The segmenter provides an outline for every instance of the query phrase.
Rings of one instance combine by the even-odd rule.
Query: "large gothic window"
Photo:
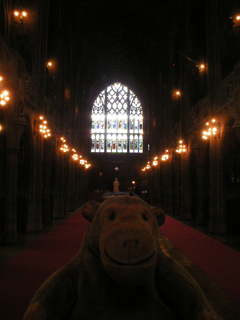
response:
[[[92,122],[91,137],[92,141],[91,152],[126,153],[143,153],[143,112],[141,104],[134,92],[120,83],[114,83],[113,85],[109,86],[99,94],[92,108]]]

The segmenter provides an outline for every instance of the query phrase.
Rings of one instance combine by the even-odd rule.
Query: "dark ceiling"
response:
[[[57,22],[60,29],[64,29],[65,37],[69,38],[69,44],[75,44],[70,50],[74,51],[75,64],[78,77],[84,79],[85,92],[89,93],[88,101],[92,103],[103,88],[115,81],[120,81],[131,88],[138,96],[142,102],[150,103],[153,90],[158,91],[161,86],[169,87],[169,93],[172,88],[181,88],[184,81],[190,95],[189,100],[192,104],[203,98],[207,91],[199,92],[199,80],[196,75],[196,66],[200,63],[207,61],[209,43],[207,44],[212,15],[216,14],[220,43],[219,48],[222,65],[223,76],[229,74],[239,57],[236,42],[232,35],[232,22],[230,18],[239,7],[239,0],[203,0],[124,0],[120,1],[104,0],[59,0],[59,2],[50,1],[50,28],[49,37],[53,44],[56,34],[51,36],[52,27],[51,21]],[[60,10],[56,9],[58,2]],[[206,19],[207,13],[210,18]],[[58,13],[63,11],[63,15]]]
[[[135,91],[141,95],[146,89],[151,87],[152,80],[159,76],[160,70],[170,63],[165,54],[169,53],[170,37],[175,21],[176,10],[173,9],[180,2],[170,1],[152,1],[138,0],[108,1],[91,0],[87,1],[79,1],[74,9],[76,13],[76,31],[75,35],[77,48],[79,51],[85,72],[87,82],[92,89],[99,92],[104,85],[116,80],[123,81],[132,87]]]

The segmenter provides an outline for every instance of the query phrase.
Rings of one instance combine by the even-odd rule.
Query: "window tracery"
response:
[[[92,120],[91,139],[92,141],[91,152],[124,153],[143,153],[143,112],[141,104],[134,92],[120,83],[114,83],[113,85],[109,86],[101,92],[94,102],[92,109]]]

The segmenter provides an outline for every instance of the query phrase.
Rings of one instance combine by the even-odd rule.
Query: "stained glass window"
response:
[[[124,153],[130,152],[131,153],[143,153],[143,112],[141,104],[134,92],[120,83],[115,83],[102,91],[94,102],[92,109],[92,122],[91,137],[92,141],[91,152]]]

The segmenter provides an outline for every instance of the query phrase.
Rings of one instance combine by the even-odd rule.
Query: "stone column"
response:
[[[211,137],[210,140],[210,179],[211,183],[210,196],[211,201],[210,204],[209,227],[209,232],[214,233],[227,233],[227,227],[225,219],[224,209],[222,205],[223,200],[222,197],[222,163],[221,158],[219,153],[220,151],[220,139],[217,137]]]
[[[182,153],[181,155],[180,153],[181,159],[181,189],[182,193],[181,200],[181,210],[180,215],[181,219],[191,220],[190,200],[189,185],[189,181],[188,162],[187,153]]]
[[[35,212],[35,200],[36,190],[35,185],[36,187],[36,181],[34,173],[35,163],[35,159],[33,155],[32,155],[31,159],[31,163],[30,172],[31,170],[30,179],[29,190],[27,191],[28,193],[29,204],[28,208],[27,227],[27,232],[37,232],[38,230],[38,226],[36,225]]]
[[[172,163],[173,159],[172,154],[172,150],[169,149],[169,159],[164,162],[166,163],[162,164],[165,166],[164,170],[165,174],[165,186],[166,190],[165,197],[166,195],[165,210],[166,212],[173,213],[173,201],[174,187],[172,182],[173,180],[173,174],[172,169],[173,165]]]
[[[5,220],[3,236],[3,242],[7,244],[13,244],[17,242],[17,189],[18,167],[18,159],[19,145],[21,137],[23,133],[26,128],[27,124],[24,117],[16,115],[13,118],[12,125],[8,127],[7,138],[7,161],[6,184],[6,193],[5,216]]]
[[[175,167],[174,186],[173,194],[174,198],[174,215],[176,216],[180,216],[181,210],[181,199],[182,195],[181,178],[181,163],[179,158],[177,158],[181,156],[177,155],[176,156],[174,160],[175,162]]]
[[[197,189],[197,213],[196,224],[199,226],[203,226],[205,223],[205,195],[204,191],[205,185],[205,167],[203,155],[203,151],[202,149],[198,149],[197,156],[197,184],[198,182]]]
[[[64,200],[63,196],[64,190],[63,192],[64,176],[63,172],[64,170],[64,156],[62,152],[58,152],[57,155],[56,163],[55,182],[54,207],[53,218],[58,219],[58,218],[62,218],[64,215]]]
[[[5,215],[4,238],[4,243],[9,244],[13,244],[17,242],[17,184],[18,162],[18,149],[7,149],[7,169],[6,190],[6,194]]]
[[[69,171],[67,185],[68,189],[67,198],[67,211],[70,212],[74,210],[74,188],[75,174],[76,174],[74,166],[74,160],[70,159],[69,160]]]
[[[42,138],[39,134],[37,137],[35,152],[34,154],[35,160],[34,173],[36,181],[35,190],[36,190],[35,203],[35,218],[37,230],[38,232],[42,231],[43,225],[42,201],[42,194],[43,190],[42,179],[42,175],[43,155],[43,142]]]
[[[42,194],[43,214],[43,223],[46,224],[50,224],[51,220],[50,192],[50,186],[51,158],[51,146],[49,146],[47,141],[45,141],[44,155],[43,162],[43,189]]]

